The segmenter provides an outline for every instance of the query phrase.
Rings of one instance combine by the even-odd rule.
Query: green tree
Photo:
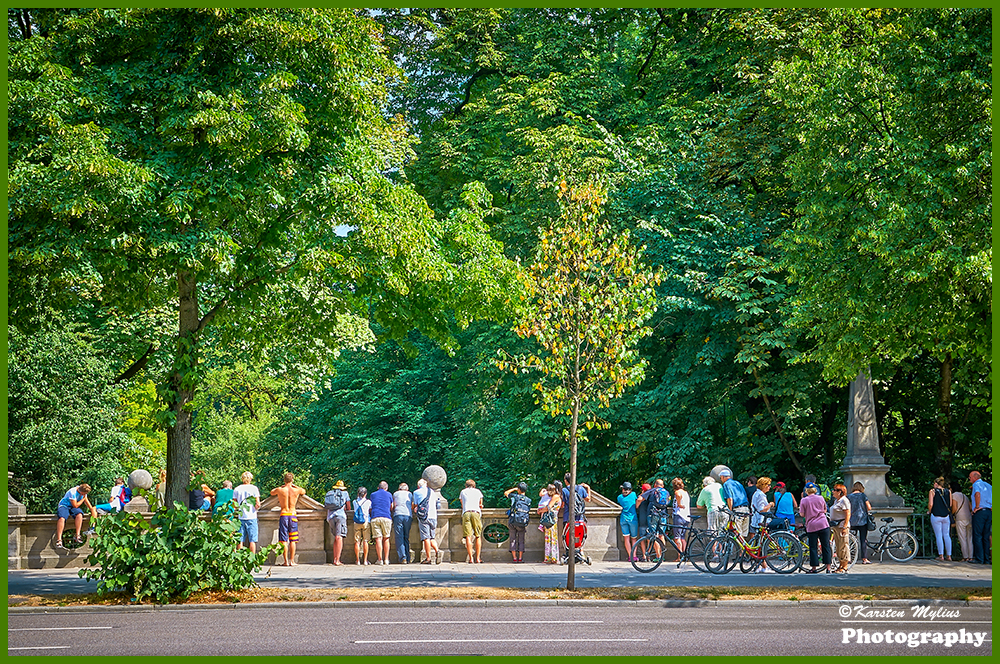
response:
[[[804,356],[822,362],[826,378],[844,384],[874,360],[898,364],[928,352],[940,362],[936,463],[939,472],[950,476],[952,464],[952,381],[956,361],[988,365],[991,352],[992,94],[991,11],[976,9],[862,10],[832,10],[802,33],[802,55],[774,67],[771,94],[794,117],[799,148],[789,162],[789,173],[799,196],[794,223],[783,238],[784,264],[799,288],[790,306],[792,321],[816,343]]]
[[[156,463],[153,453],[134,442],[121,431],[117,388],[111,384],[112,370],[106,358],[94,347],[92,336],[55,317],[30,335],[8,326],[7,364],[8,368],[7,399],[8,467],[14,471],[12,490],[26,506],[29,513],[52,513],[65,491],[82,482],[90,483],[98,499],[113,485],[115,476],[122,476],[137,468],[151,468]]]
[[[436,340],[450,344],[454,310],[459,324],[484,314],[507,295],[497,276],[506,272],[499,245],[489,240],[478,212],[483,196],[467,195],[474,212],[437,220],[404,178],[412,143],[402,119],[386,117],[387,82],[398,75],[382,49],[379,26],[350,10],[118,9],[114,10],[39,10],[21,15],[34,21],[9,21],[9,71],[9,252],[13,317],[29,307],[22,285],[41,278],[64,299],[82,298],[128,317],[167,305],[175,311],[174,329],[158,328],[135,343],[136,369],[149,360],[148,348],[157,349],[168,369],[158,378],[167,431],[168,501],[183,500],[190,467],[193,398],[204,373],[199,361],[210,338],[243,343],[249,358],[278,343],[310,359],[329,361],[340,342],[337,321],[351,313],[378,321],[389,334],[400,335],[415,325]]]
[[[644,324],[655,311],[655,288],[660,276],[641,265],[640,251],[631,245],[629,232],[615,234],[600,213],[607,193],[598,184],[590,183],[573,188],[561,182],[558,194],[562,215],[550,227],[541,231],[535,258],[524,279],[527,303],[514,328],[518,335],[538,342],[541,351],[501,361],[502,367],[520,371],[533,370],[540,375],[535,385],[541,408],[551,416],[570,416],[569,426],[565,434],[570,450],[569,514],[574,514],[579,427],[582,420],[587,429],[607,426],[597,415],[628,387],[642,380],[646,363],[637,352],[636,343],[652,331]],[[575,556],[569,555],[567,590],[575,589]]]

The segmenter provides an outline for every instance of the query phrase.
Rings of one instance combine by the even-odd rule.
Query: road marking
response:
[[[613,638],[609,639],[559,639],[542,638],[538,639],[422,639],[400,640],[364,640],[354,641],[355,644],[418,644],[441,643],[483,643],[487,642],[508,643],[541,643],[564,642],[582,643],[607,642],[647,642],[648,639]]]
[[[19,650],[42,649],[67,649],[72,646],[48,646],[46,647],[8,647],[8,650]]]
[[[559,620],[555,621],[547,620],[510,620],[508,621],[498,620],[492,621],[378,621],[366,622],[367,625],[397,625],[420,624],[603,624],[604,620]]]
[[[70,630],[82,630],[105,629],[112,629],[112,626],[83,626],[81,627],[51,627],[29,628],[8,628],[8,631],[47,631]]]

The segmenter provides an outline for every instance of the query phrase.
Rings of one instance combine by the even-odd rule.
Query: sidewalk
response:
[[[724,576],[699,572],[687,564],[679,570],[672,564],[664,564],[654,572],[646,574],[636,572],[628,562],[595,562],[591,565],[576,565],[576,584],[577,588],[674,586],[759,587],[860,587],[877,586],[900,587],[992,587],[992,567],[960,563],[939,563],[931,561],[912,561],[908,563],[875,563],[869,566],[856,565],[847,575],[829,574],[807,575],[801,572],[787,575],[770,572],[745,575],[736,570]],[[535,564],[486,563],[482,564],[445,563],[440,565],[410,565],[368,566],[298,565],[294,567],[264,567],[255,577],[262,587],[301,589],[341,588],[450,587],[559,588],[566,586],[566,566]],[[8,570],[8,595],[89,593],[96,589],[96,583],[78,578],[78,569]]]

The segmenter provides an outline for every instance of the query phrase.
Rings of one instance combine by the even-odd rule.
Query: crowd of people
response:
[[[853,530],[861,546],[861,564],[870,564],[867,540],[873,509],[861,483],[824,485],[808,474],[798,500],[784,482],[750,475],[742,485],[725,466],[717,477],[706,476],[693,503],[682,478],[672,478],[669,490],[659,477],[633,490],[632,482],[623,482],[616,500],[621,508],[619,523],[626,551],[633,555],[636,540],[668,517],[677,549],[683,552],[693,506],[706,509],[708,530],[719,531],[730,517],[744,538],[763,525],[766,514],[775,514],[767,526],[773,530],[803,528],[809,541],[810,572],[846,572],[849,558],[849,534]],[[388,565],[393,543],[398,563],[441,564],[443,556],[436,539],[438,503],[435,493],[422,477],[413,493],[404,481],[392,494],[385,480],[370,494],[365,486],[358,487],[353,500],[342,480],[335,482],[323,501],[333,542],[333,565],[340,565],[351,513],[356,565],[369,565],[370,541],[374,545],[376,565]],[[927,509],[936,540],[938,561],[952,561],[951,529],[955,530],[965,562],[991,564],[992,487],[975,470],[969,474],[970,495],[964,495],[960,483],[937,478],[929,492]],[[567,528],[585,518],[586,505],[592,500],[589,484],[577,483],[572,519],[570,513],[570,475],[540,488],[535,506],[524,481],[503,492],[510,504],[508,512],[509,548],[514,564],[523,562],[526,531],[534,509],[544,541],[544,564],[556,564],[565,558]],[[239,487],[226,480],[217,491],[208,486],[201,471],[191,476],[187,508],[239,519],[238,547],[257,551],[260,493],[250,472],[243,472]],[[64,548],[62,537],[67,519],[74,519],[76,543],[81,543],[84,507],[93,517],[122,510],[133,497],[123,478],[116,478],[109,502],[95,505],[90,502],[91,487],[85,483],[69,489],[57,507],[56,547]],[[294,565],[298,530],[296,504],[306,490],[294,484],[294,474],[285,473],[282,485],[269,491],[279,503],[278,543],[282,546],[282,565]],[[482,563],[483,513],[484,495],[469,478],[459,496],[466,563]],[[155,488],[156,500],[163,505],[165,492],[165,470]],[[411,550],[410,533],[415,520],[422,549]],[[832,571],[831,535],[840,565]],[[734,517],[719,510],[726,507]]]

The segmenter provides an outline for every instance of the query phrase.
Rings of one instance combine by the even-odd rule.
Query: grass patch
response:
[[[395,588],[328,588],[311,590],[272,588],[256,588],[238,591],[196,593],[186,600],[176,600],[180,604],[219,604],[293,601],[302,602],[336,601],[484,599],[571,599],[660,600],[670,599],[689,600],[707,599],[724,601],[735,599],[804,601],[818,599],[864,600],[907,599],[992,600],[992,588],[874,587],[847,587],[843,588],[813,587],[796,588],[796,594],[789,597],[788,588],[690,587],[594,588],[576,590],[475,587],[452,588],[447,587]],[[8,606],[135,605],[131,598],[119,593],[103,596],[93,593],[57,595],[12,595],[8,597]]]

